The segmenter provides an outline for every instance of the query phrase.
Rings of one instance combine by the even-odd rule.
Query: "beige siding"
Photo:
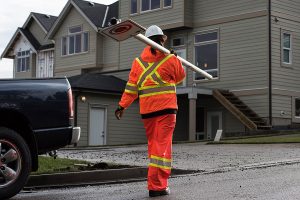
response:
[[[136,40],[137,39],[131,38],[133,39],[129,39],[120,43],[120,70],[126,69],[130,69],[132,65],[133,60],[137,57],[139,57],[141,53],[145,46],[146,45],[141,42]]]
[[[17,58],[14,59],[14,78],[35,78],[36,76],[36,55],[37,54],[34,53],[30,54],[30,68],[28,72],[17,72]]]
[[[259,88],[268,86],[268,40],[267,17],[259,17],[257,18],[248,19],[207,27],[195,28],[193,32],[199,32],[214,29],[219,30],[219,35],[220,39],[219,46],[219,79],[214,81],[204,82],[200,82],[197,85],[206,87],[230,89],[244,89]],[[190,44],[189,54],[194,54],[194,46]],[[189,41],[193,41],[194,34],[191,34]],[[189,82],[190,86],[193,83],[190,75]]]
[[[300,91],[299,79],[300,75],[300,11],[299,13],[300,5],[300,1],[286,0],[272,0],[272,69],[272,88],[290,91],[289,93],[285,93],[281,95],[273,94],[272,99],[272,111],[274,119],[273,122],[274,125],[286,125],[291,124],[292,114],[292,101],[293,91],[298,92]],[[283,31],[289,31],[292,35],[292,64],[289,66],[282,64],[281,45],[282,40],[281,36]],[[284,110],[284,115],[280,114]],[[278,21],[275,21],[275,16]]]
[[[240,1],[232,0],[221,0],[223,1],[215,0],[194,0],[193,2],[194,14],[193,18],[195,23],[201,22],[209,20],[221,18],[231,16],[247,13],[263,10],[266,10],[268,7],[268,0],[238,0]]]
[[[266,118],[269,116],[269,112],[268,107],[269,106],[268,95],[266,94],[262,94],[260,95],[242,96],[238,97],[248,106],[261,117]]]
[[[277,23],[273,22],[272,25],[272,83],[274,88],[293,90],[300,91],[300,86],[298,83],[299,81],[300,71],[300,17],[299,22],[278,18],[279,20]],[[289,31],[292,35],[292,63],[289,68],[282,65],[281,46],[281,33],[284,31]],[[300,5],[299,8],[300,10]]]
[[[32,22],[30,26],[29,25],[29,30],[32,34],[38,41],[40,44],[44,44],[45,42],[45,38],[46,34],[40,26],[35,20],[32,20]]]
[[[173,6],[170,8],[155,10],[133,15],[130,15],[130,0],[121,0],[120,3],[120,18],[122,19],[126,19],[130,18],[137,22],[146,27],[152,25],[152,24],[163,25],[167,28],[173,28],[181,26],[183,26],[184,22],[184,10],[185,4],[183,0],[173,0]]]
[[[300,12],[299,13],[300,6],[300,2],[297,0],[271,0],[272,4],[271,5],[272,11],[272,15],[282,17],[288,19],[295,20],[299,22]]]
[[[81,15],[75,8],[72,8],[69,13],[64,20],[54,37],[55,41],[55,55],[56,59],[55,60],[54,71],[55,75],[57,74],[68,73],[68,68],[72,68],[76,67],[83,68],[91,68],[96,67],[96,61],[97,33],[85,19]],[[89,51],[86,53],[71,55],[65,56],[61,56],[61,41],[62,37],[68,35],[68,29],[73,26],[77,26],[82,25],[84,32],[89,31]]]
[[[104,71],[109,70],[117,70],[119,67],[119,61],[120,47],[120,43],[110,38],[106,37],[103,40],[103,57]]]
[[[277,95],[273,95],[272,98],[273,113],[273,117],[278,118],[292,118],[292,98],[289,96]],[[284,114],[281,114],[281,112],[284,112]]]
[[[102,95],[88,94],[84,94],[88,100],[85,103],[78,101],[78,126],[80,126],[82,130],[82,135],[79,144],[81,146],[86,146],[88,143],[88,138],[89,120],[88,122],[89,114],[89,105],[95,105],[102,106],[107,109],[107,126],[107,131],[106,135],[107,145],[126,144],[142,143],[146,143],[146,138],[144,129],[142,121],[139,114],[138,102],[134,102],[125,112],[121,120],[117,120],[114,115],[114,112],[117,106],[121,96]]]

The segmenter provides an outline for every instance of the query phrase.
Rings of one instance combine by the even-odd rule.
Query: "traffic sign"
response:
[[[122,41],[127,39],[140,33],[146,30],[145,29],[145,28],[131,20],[128,20],[124,21],[115,25],[113,25],[102,30],[102,33],[118,41]]]

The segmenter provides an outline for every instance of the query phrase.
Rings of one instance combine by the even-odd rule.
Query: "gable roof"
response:
[[[84,74],[70,77],[68,79],[72,87],[72,89],[77,90],[75,89],[94,91],[106,93],[122,94],[124,90],[126,85],[126,81],[123,80],[111,75],[103,75],[96,73],[88,73]]]
[[[52,38],[59,28],[65,18],[73,6],[81,15],[94,29],[94,30],[98,32],[98,29],[108,26],[107,20],[110,20],[110,18],[114,17],[118,18],[118,1],[110,5],[105,5],[89,1],[79,0],[69,0],[60,14],[58,18],[52,27],[49,31],[47,38],[48,39]]]
[[[50,15],[38,13],[33,13],[32,11],[32,14],[40,23],[46,30],[47,32],[48,34],[48,32],[51,28],[55,22],[58,17]]]
[[[31,12],[29,16],[25,22],[22,28],[24,29],[29,28],[26,26],[28,26],[32,19],[36,21],[45,33],[46,34],[47,34],[55,22],[57,18],[58,17],[50,15],[39,13]]]
[[[15,33],[6,47],[2,54],[0,58],[14,58],[8,55],[8,54],[10,50],[13,50],[13,47],[18,40],[21,36],[25,37],[28,42],[30,43],[33,48],[33,51],[37,52],[39,50],[49,49],[54,47],[54,44],[51,44],[41,45],[38,41],[32,34],[28,29],[21,28],[19,27],[16,31]]]

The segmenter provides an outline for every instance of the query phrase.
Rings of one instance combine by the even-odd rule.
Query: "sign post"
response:
[[[123,41],[131,37],[134,37],[142,42],[147,44],[160,51],[167,54],[170,54],[170,51],[167,49],[141,34],[141,32],[145,31],[145,28],[135,22],[131,20],[127,20],[125,21],[111,26],[102,30],[102,33],[107,36],[112,38],[117,41]],[[202,70],[196,66],[184,59],[179,56],[176,57],[186,66],[195,72],[202,74],[202,75],[208,79],[213,79],[213,77],[209,74],[203,70]]]

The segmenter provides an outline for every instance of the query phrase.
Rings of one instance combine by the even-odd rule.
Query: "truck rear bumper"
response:
[[[72,136],[70,144],[74,144],[78,143],[78,142],[80,138],[81,128],[79,127],[73,127],[72,134]]]

